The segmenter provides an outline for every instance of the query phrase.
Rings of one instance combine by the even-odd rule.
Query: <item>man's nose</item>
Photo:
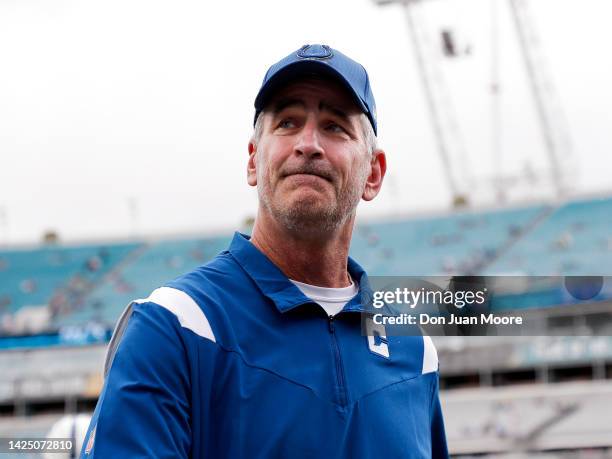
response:
[[[323,148],[321,144],[318,128],[316,120],[309,118],[300,131],[294,149],[295,153],[306,156],[310,158],[315,158],[323,156]]]

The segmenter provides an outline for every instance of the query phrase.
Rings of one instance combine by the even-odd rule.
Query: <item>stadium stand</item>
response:
[[[544,219],[531,231],[506,250],[502,256],[488,266],[482,273],[491,275],[498,274],[515,273],[532,276],[564,276],[573,275],[587,276],[591,275],[608,276],[612,274],[612,197],[571,202],[561,206]]]
[[[522,208],[481,212],[460,212],[451,215],[366,224],[358,226],[352,241],[351,252],[368,270],[371,274],[381,276],[425,276],[471,274],[479,271],[480,267],[497,257],[499,252],[508,244],[527,232],[537,221],[549,212],[548,206],[541,205]]]
[[[204,239],[194,239],[167,241],[163,241],[142,246],[134,257],[120,269],[107,276],[104,280],[88,298],[83,308],[70,316],[64,317],[57,323],[57,327],[77,325],[91,321],[101,323],[108,327],[112,327],[125,306],[134,299],[147,297],[151,291],[183,273],[193,269],[199,265],[213,258],[219,253],[226,249],[231,239],[229,235]]]
[[[360,261],[373,276],[502,274],[525,275],[573,275],[612,271],[612,237],[609,232],[612,221],[612,198],[568,202],[560,206],[540,205],[489,211],[464,211],[446,215],[362,223],[356,228],[350,254]],[[61,343],[85,343],[105,340],[121,311],[129,301],[147,296],[156,287],[210,259],[227,247],[231,234],[216,237],[183,239],[76,247],[45,247],[31,250],[0,251],[0,336],[19,335],[36,335],[27,341],[0,339],[0,347],[14,347],[20,343],[31,345],[51,345]],[[573,301],[562,287],[556,286],[538,291],[532,285],[530,297],[499,299],[494,307],[500,309],[546,303],[554,305]]]
[[[85,298],[109,271],[130,252],[137,248],[139,244],[123,243],[101,246],[57,247],[46,247],[30,250],[0,251],[0,332],[5,335],[19,335],[45,332],[52,328],[53,321],[60,317],[71,314],[83,306]]]
[[[540,385],[514,386],[510,388],[489,388],[467,389],[443,392],[443,396],[449,445],[455,455],[509,452],[528,452],[547,450],[573,450],[583,448],[612,448],[612,424],[608,421],[612,407],[612,382],[593,382],[588,385],[577,383],[569,383],[554,385]]]

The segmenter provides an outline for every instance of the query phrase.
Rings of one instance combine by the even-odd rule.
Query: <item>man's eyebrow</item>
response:
[[[321,102],[319,105],[319,110],[324,111],[329,111],[343,120],[347,121],[349,120],[349,116],[346,110],[336,105],[330,104],[326,102]]]
[[[291,106],[297,105],[305,108],[305,104],[302,100],[295,98],[284,98],[277,101],[274,105],[272,110],[275,115],[279,113],[285,109]]]

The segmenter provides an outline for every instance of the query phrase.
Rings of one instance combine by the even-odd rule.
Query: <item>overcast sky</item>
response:
[[[448,209],[450,195],[443,176],[403,11],[399,6],[378,7],[369,0],[251,1],[228,2],[132,0],[3,0],[0,4],[0,244],[38,241],[45,230],[56,229],[64,240],[164,234],[233,229],[256,211],[256,192],[245,183],[247,144],[252,130],[253,100],[267,67],[305,43],[324,42],[358,60],[368,69],[378,107],[379,139],[388,156],[389,172],[382,194],[373,202],[363,204],[359,214],[365,218]],[[479,184],[499,169],[513,175],[528,167],[538,170],[546,167],[546,155],[513,23],[505,0],[431,0],[422,5],[420,22],[436,44],[442,27],[452,29],[461,49],[470,48],[470,55],[448,61],[438,57],[468,156],[464,164]],[[530,0],[530,9],[541,40],[541,49],[568,122],[574,153],[567,163],[576,174],[573,181],[574,194],[611,191],[610,180],[612,141],[612,65],[610,57],[612,3],[600,0]],[[502,133],[501,161],[496,161],[491,146],[491,3],[497,2]],[[475,192],[478,203],[493,202],[494,193],[483,185]],[[130,219],[130,207],[135,210],[136,219]],[[537,186],[528,186],[529,191],[537,194]]]

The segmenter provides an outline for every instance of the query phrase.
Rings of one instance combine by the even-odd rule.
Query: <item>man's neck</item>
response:
[[[348,253],[354,220],[354,216],[350,217],[340,228],[332,233],[319,236],[308,237],[288,231],[282,227],[268,215],[260,211],[254,227],[251,242],[273,262],[288,278],[308,284],[324,287],[348,287],[351,282],[347,270]]]

